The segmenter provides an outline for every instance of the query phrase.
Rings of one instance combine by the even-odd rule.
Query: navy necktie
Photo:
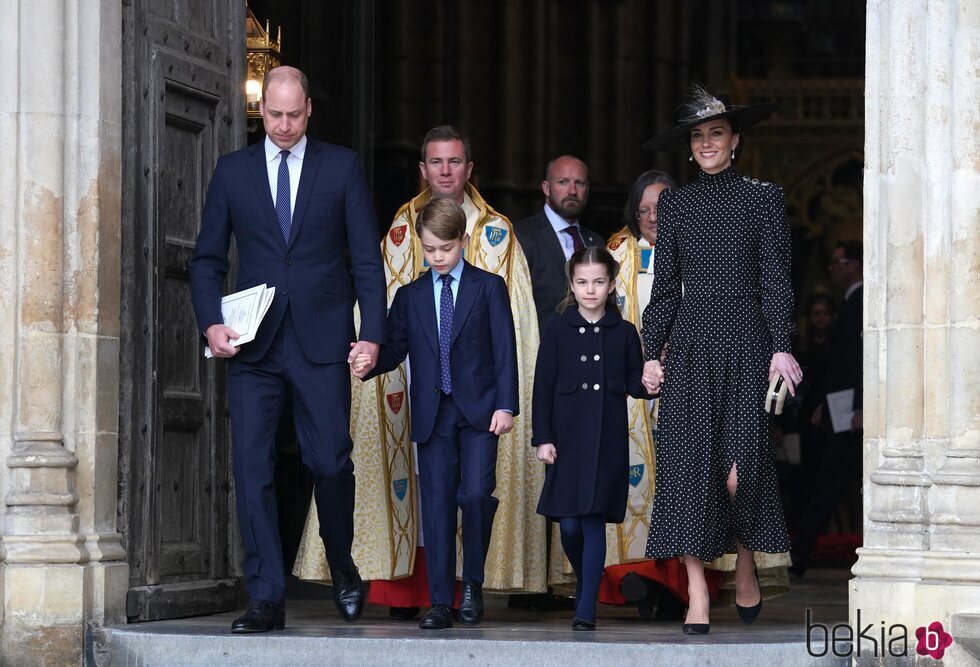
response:
[[[439,342],[441,373],[441,387],[443,392],[447,394],[451,393],[452,389],[450,370],[450,342],[453,324],[454,304],[451,286],[454,277],[449,274],[443,274],[440,278],[442,282],[440,301],[440,319]]]
[[[278,171],[276,201],[275,205],[277,217],[284,241],[288,244],[290,235],[291,223],[291,200],[289,172],[287,163],[290,153],[287,149],[280,152],[280,163]]]
[[[585,246],[584,242],[578,227],[574,225],[571,225],[561,230],[571,236],[573,243],[573,251],[576,252],[583,249]]]

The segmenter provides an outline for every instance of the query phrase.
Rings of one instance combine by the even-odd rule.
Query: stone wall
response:
[[[980,146],[980,91],[975,63],[980,62],[980,3],[949,0],[925,3],[872,0],[868,3],[866,91],[865,251],[865,454],[864,461],[865,543],[855,567],[850,601],[852,626],[860,609],[863,623],[904,623],[913,637],[916,628],[939,620],[948,631],[953,614],[980,610]],[[959,643],[953,643],[944,664],[975,664]]]
[[[0,11],[6,30],[0,45],[0,144],[4,149],[4,167],[0,177],[0,301],[0,457],[5,463],[0,469],[0,591],[2,595],[0,648],[5,664],[80,664],[85,622],[123,622],[127,572],[120,536],[116,531],[120,250],[121,8],[116,0],[0,0]]]

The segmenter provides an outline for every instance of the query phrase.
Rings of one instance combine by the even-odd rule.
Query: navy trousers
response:
[[[231,361],[229,371],[229,408],[233,440],[232,457],[239,525],[245,548],[244,566],[246,590],[252,600],[263,599],[282,603],[285,596],[285,576],[278,522],[274,475],[276,461],[275,438],[288,387],[291,391],[296,431],[303,463],[312,473],[315,485],[314,495],[320,522],[320,535],[325,544],[328,563],[331,569],[349,571],[355,568],[350,554],[353,537],[354,467],[351,458],[352,443],[349,432],[350,392],[349,366],[345,363],[319,364],[310,362],[302,351],[288,310],[267,353],[257,363]]]
[[[461,413],[451,395],[442,394],[430,440],[418,445],[419,476],[426,566],[431,604],[452,605],[454,601],[456,560],[457,507],[462,513],[463,581],[482,584],[484,580],[484,567],[498,501],[493,495],[496,483],[495,473],[498,437],[489,431],[474,429]]]

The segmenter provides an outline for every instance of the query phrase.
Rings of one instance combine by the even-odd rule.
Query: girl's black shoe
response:
[[[596,629],[596,625],[595,621],[590,621],[582,619],[576,618],[572,622],[572,629],[575,631],[593,631]]]

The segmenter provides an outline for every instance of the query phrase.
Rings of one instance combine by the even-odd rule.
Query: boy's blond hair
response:
[[[449,241],[464,238],[466,227],[466,216],[461,206],[453,200],[444,198],[433,198],[418,213],[415,227],[417,235],[421,236],[422,230],[426,229],[440,240]]]

